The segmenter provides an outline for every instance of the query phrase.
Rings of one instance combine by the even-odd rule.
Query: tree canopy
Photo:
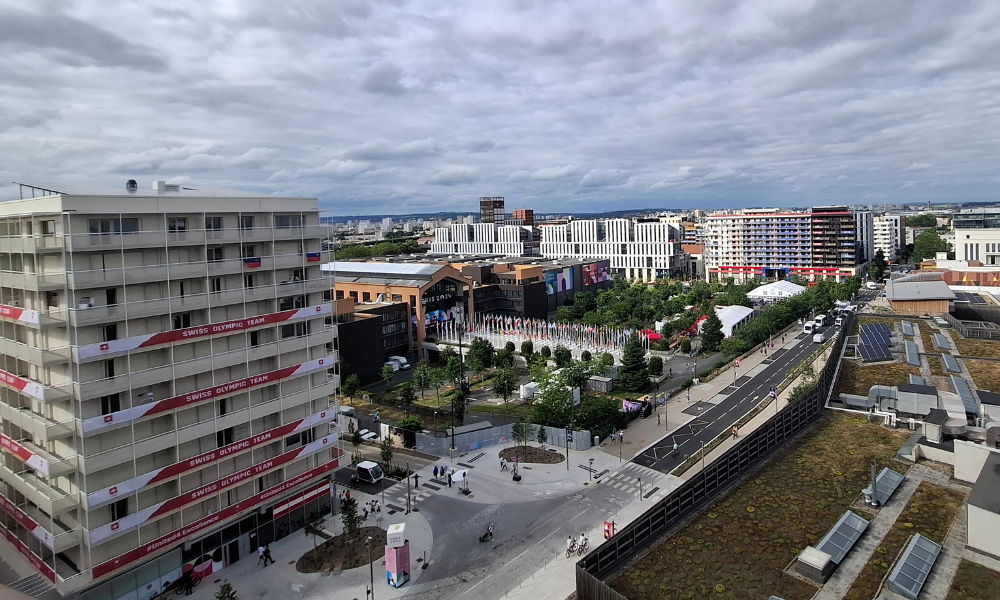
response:
[[[918,235],[914,242],[914,247],[912,255],[913,262],[918,262],[935,258],[937,252],[951,252],[951,246],[948,242],[941,238],[940,234],[934,229],[928,229]]]
[[[638,336],[633,334],[625,343],[622,356],[622,363],[618,370],[619,381],[623,389],[632,392],[637,392],[645,390],[649,384],[647,365],[645,357],[645,351]]]

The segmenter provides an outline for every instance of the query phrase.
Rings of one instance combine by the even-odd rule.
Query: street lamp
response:
[[[592,482],[593,470],[593,463],[595,459],[590,457],[589,462],[590,468],[588,480]]]
[[[370,567],[370,585],[371,589],[370,592],[371,600],[374,600],[374,583],[373,564],[371,556],[371,543],[373,538],[370,536],[368,536],[365,542],[366,546],[368,550],[368,555]]]
[[[704,441],[701,441],[702,465],[702,471],[704,471],[705,467],[705,454]]]
[[[438,411],[434,411],[433,414],[433,427],[432,427],[435,433],[435,437],[436,435],[436,416],[438,413]]]

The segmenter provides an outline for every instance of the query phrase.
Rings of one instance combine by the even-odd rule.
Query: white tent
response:
[[[748,321],[753,317],[754,313],[753,309],[743,306],[736,305],[732,306],[715,307],[716,313],[722,323],[722,332],[727,338],[732,336],[734,332],[739,326]]]
[[[778,281],[763,285],[747,293],[748,298],[752,300],[757,300],[774,301],[794,296],[803,292],[807,289],[802,286],[783,280]]]

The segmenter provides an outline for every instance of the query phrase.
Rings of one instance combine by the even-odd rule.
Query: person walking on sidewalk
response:
[[[659,413],[657,413],[657,425],[659,426],[661,423],[661,417]]]
[[[449,488],[453,487],[452,486],[452,474],[449,472],[447,475],[447,483]]]
[[[433,469],[433,477],[436,479],[438,477],[439,471],[438,467],[435,465]]]
[[[275,562],[272,557],[269,545],[266,545],[264,552],[264,566],[267,566],[269,560],[272,564]]]
[[[500,471],[506,471],[508,470],[508,466],[507,462],[505,458],[501,457],[500,463],[501,467]]]
[[[265,549],[263,545],[261,545],[258,549],[258,566],[264,561],[264,557]]]
[[[619,431],[618,436],[618,442],[619,444],[623,444],[623,431]]]
[[[737,438],[738,434],[738,428],[735,424],[732,428],[732,436],[734,439]]]

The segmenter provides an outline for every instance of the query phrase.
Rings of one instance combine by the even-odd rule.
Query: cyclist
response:
[[[578,547],[582,550],[582,549],[586,548],[589,543],[585,533],[581,533]]]
[[[567,553],[570,553],[576,550],[576,540],[570,535],[567,540]]]
[[[675,441],[672,448],[672,456],[677,456],[678,452],[678,445]]]

